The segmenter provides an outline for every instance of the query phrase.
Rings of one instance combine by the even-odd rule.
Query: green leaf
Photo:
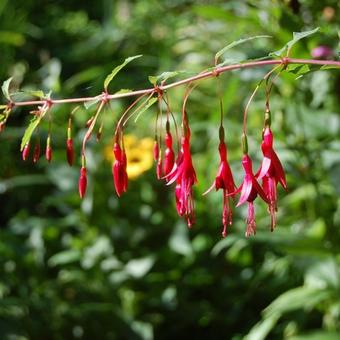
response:
[[[11,82],[13,78],[12,77],[3,82],[1,89],[2,89],[3,94],[7,100],[8,99],[10,102],[11,100],[9,91],[9,87]]]
[[[339,333],[337,332],[317,331],[313,331],[315,332],[310,332],[305,334],[295,335],[294,335],[291,337],[289,337],[289,340],[338,340],[339,338]]]
[[[85,102],[84,105],[85,108],[88,109],[99,102],[101,100],[101,96],[97,96],[96,98],[90,101]]]
[[[23,93],[28,94],[28,95],[40,98],[47,98],[47,94],[46,96],[45,93],[41,90],[23,90],[19,92]]]
[[[217,63],[217,61],[219,58],[221,56],[227,51],[232,48],[238,45],[242,44],[251,40],[263,38],[272,38],[271,36],[265,35],[260,35],[258,36],[250,37],[238,40],[233,42],[226,46],[216,53],[215,58],[215,63]]]
[[[151,255],[147,257],[137,259],[133,259],[128,262],[125,267],[125,272],[131,276],[135,278],[140,278],[146,275],[150,270],[154,264],[155,260]]]
[[[42,118],[41,116],[34,116],[30,122],[30,123],[25,132],[22,139],[21,144],[20,150],[22,151],[25,145],[29,142],[34,131],[36,129],[40,122]]]
[[[322,302],[330,299],[332,294],[330,290],[326,289],[322,289],[313,287],[302,286],[289,290],[282,294],[276,299],[265,309],[264,314],[265,318],[269,317],[273,315],[281,314],[289,312],[294,310],[306,308],[311,308]]]
[[[128,93],[134,91],[130,89],[120,89],[120,90],[114,93],[115,94],[123,94]]]
[[[157,97],[153,97],[148,100],[144,101],[135,111],[134,114],[138,113],[134,121],[136,123],[140,116],[150,107],[156,102],[157,102],[158,98]]]
[[[286,55],[289,55],[290,51],[294,44],[295,44],[300,40],[313,34],[319,31],[320,28],[318,27],[314,29],[309,31],[299,32],[293,32],[293,39],[288,42],[284,47],[277,51],[273,52],[268,55],[273,56],[283,56],[284,52],[288,51]]]
[[[67,250],[58,253],[52,256],[48,261],[48,265],[52,267],[54,267],[58,265],[62,265],[78,261],[81,257],[81,254],[79,250]]]
[[[244,340],[265,340],[269,332],[273,329],[279,318],[279,315],[272,315],[272,316],[256,324],[244,338]]]
[[[169,72],[164,72],[159,75],[155,76],[149,76],[148,78],[151,84],[155,85],[159,85],[163,82],[167,81],[167,80],[176,76],[183,73],[187,73],[187,71],[173,71]]]
[[[104,82],[104,88],[106,92],[109,85],[112,80],[120,70],[124,67],[130,62],[135,59],[139,58],[143,55],[137,55],[135,56],[134,56],[126,58],[124,62],[118,66],[113,69],[111,73],[107,76]]]
[[[340,66],[334,65],[324,65],[319,69],[322,70],[337,69],[339,70],[340,68]]]

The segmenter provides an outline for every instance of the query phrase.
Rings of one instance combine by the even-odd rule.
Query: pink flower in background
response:
[[[320,59],[328,59],[333,57],[333,50],[329,46],[323,45],[321,45],[316,47],[311,51],[311,55],[313,58]]]

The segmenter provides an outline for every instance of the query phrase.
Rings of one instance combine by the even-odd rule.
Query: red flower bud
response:
[[[157,162],[159,158],[159,155],[160,151],[158,141],[155,140],[153,149],[153,153],[154,161]]]
[[[74,157],[73,140],[70,138],[68,138],[67,141],[67,145],[66,150],[67,160],[69,165],[72,166],[74,161]]]
[[[0,124],[0,133],[4,130],[5,126],[5,124],[6,123],[2,122]]]
[[[52,158],[52,149],[50,145],[47,145],[45,154],[46,158],[47,161],[50,162],[51,162]]]
[[[22,154],[22,158],[25,162],[29,156],[30,148],[30,143],[26,143],[23,149]]]
[[[33,154],[33,162],[35,163],[39,160],[40,156],[40,142],[37,142],[37,144],[35,146]]]
[[[161,179],[162,177],[162,159],[163,158],[159,157],[156,168],[156,171],[157,179]]]
[[[80,174],[80,176],[78,184],[80,198],[83,198],[86,192],[87,182],[87,174],[86,167],[81,167]]]

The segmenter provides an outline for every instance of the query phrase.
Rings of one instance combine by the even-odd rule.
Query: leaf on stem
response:
[[[112,80],[122,68],[126,66],[127,64],[133,60],[141,57],[143,55],[137,55],[135,56],[134,56],[126,58],[124,62],[118,66],[114,68],[110,74],[106,77],[104,83],[104,88],[106,92],[109,85]]]
[[[164,72],[159,75],[155,76],[149,76],[148,78],[151,84],[156,85],[160,85],[161,83],[166,81],[171,78],[175,77],[180,74],[187,73],[187,71],[172,71],[168,72]]]
[[[320,28],[318,27],[314,29],[309,31],[299,32],[293,32],[293,39],[288,42],[284,47],[277,51],[270,53],[269,56],[277,56],[282,57],[285,52],[287,51],[286,55],[288,56],[292,47],[300,40],[313,34],[314,34],[320,30]]]
[[[35,116],[31,119],[30,123],[26,129],[22,139],[21,144],[20,150],[22,151],[25,145],[29,142],[34,131],[36,129],[40,122],[42,118],[41,116]]]
[[[48,97],[47,93],[46,95],[42,90],[23,90],[18,93],[21,93],[28,94],[28,95],[36,97],[43,99],[47,99]]]
[[[9,87],[11,82],[13,78],[12,77],[3,82],[1,89],[2,89],[2,94],[3,92],[4,97],[10,101],[11,101],[9,90]]]
[[[242,39],[235,41],[229,44],[223,48],[215,54],[215,64],[217,64],[218,59],[226,52],[230,49],[238,45],[242,44],[251,40],[265,38],[272,38],[271,36],[265,35],[258,35],[260,36],[255,36]]]
[[[95,97],[93,100],[92,100],[85,102],[84,101],[84,106],[86,110],[88,109],[99,102],[100,101],[102,97],[100,96]]]
[[[113,94],[116,94],[114,95],[119,94],[123,94],[128,93],[134,91],[130,89],[121,89]]]

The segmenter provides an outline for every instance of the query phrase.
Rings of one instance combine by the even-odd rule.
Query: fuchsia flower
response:
[[[115,142],[113,149],[115,160],[112,168],[112,172],[113,176],[115,189],[118,196],[121,197],[122,193],[127,191],[128,183],[128,179],[126,167],[127,167],[127,163],[126,154],[124,149],[122,150],[119,144],[120,143]]]
[[[219,145],[220,165],[214,182],[210,188],[202,195],[204,195],[210,192],[214,187],[218,191],[219,189],[223,189],[223,208],[222,219],[223,227],[222,236],[226,238],[227,232],[227,226],[232,224],[232,211],[230,205],[230,198],[228,194],[234,193],[236,188],[231,170],[227,160],[227,151],[226,144],[222,138]],[[224,129],[223,134],[224,136]]]
[[[191,154],[190,149],[190,131],[188,126],[187,128],[187,132],[181,141],[181,150],[179,155],[177,159],[177,163],[172,170],[168,176],[169,181],[168,184],[169,185],[176,182],[175,194],[176,198],[176,206],[178,214],[185,217],[187,221],[188,226],[191,227],[195,222],[194,206],[193,193],[192,186],[197,183],[196,174],[192,162]]]
[[[168,176],[171,172],[174,166],[175,162],[175,155],[172,146],[172,136],[170,132],[171,131],[167,131],[165,135],[165,142],[166,146],[164,159],[164,163],[163,170],[164,176]]]
[[[80,175],[78,183],[79,194],[82,199],[85,195],[87,186],[87,171],[85,166],[83,165],[80,170]]]
[[[28,159],[30,151],[30,143],[28,143],[30,142],[26,143],[22,151],[22,158],[25,162]]]
[[[257,173],[256,176],[259,180],[262,179],[263,189],[268,198],[268,202],[269,212],[271,216],[271,230],[273,231],[275,227],[276,223],[276,218],[275,214],[277,210],[277,186],[279,182],[283,188],[287,191],[287,187],[284,169],[276,153],[273,148],[273,136],[272,132],[269,127],[265,127],[263,134],[263,140],[261,146],[264,157],[260,168]]]
[[[256,226],[254,205],[253,203],[258,194],[266,203],[270,204],[266,194],[261,187],[257,181],[253,173],[252,166],[252,162],[248,154],[243,154],[242,164],[245,172],[245,176],[243,182],[240,187],[235,193],[242,191],[238,204],[235,206],[238,207],[248,201],[248,209],[247,226],[245,235],[248,237],[256,234]]]
[[[38,140],[37,143],[35,145],[33,155],[33,162],[35,163],[39,160],[40,156],[40,150],[41,150],[40,146],[40,142]]]

